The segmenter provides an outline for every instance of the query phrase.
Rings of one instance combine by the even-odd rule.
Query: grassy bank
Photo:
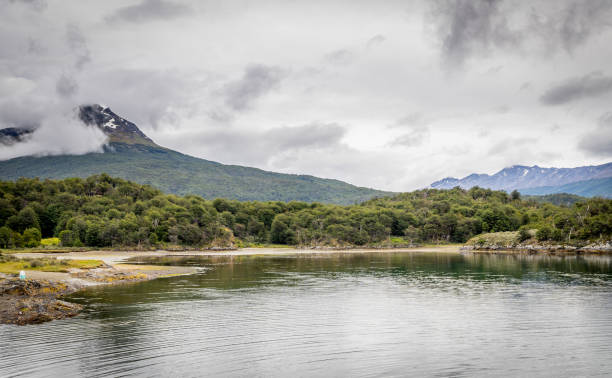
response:
[[[0,273],[17,274],[22,270],[32,270],[48,272],[68,272],[68,269],[72,268],[83,269],[91,269],[99,267],[105,264],[100,260],[73,260],[71,259],[61,260],[54,258],[45,258],[23,259],[8,255],[0,255]]]

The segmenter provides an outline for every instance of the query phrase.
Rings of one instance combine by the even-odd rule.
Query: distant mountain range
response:
[[[119,116],[106,107],[98,105],[79,106],[79,117],[83,123],[100,128],[109,138],[109,143],[105,145],[103,153],[90,153],[82,155],[36,156],[20,157],[0,162],[0,179],[13,180],[23,177],[53,178],[82,177],[103,173],[153,186],[166,192],[180,195],[197,194],[209,199],[224,198],[240,200],[297,201],[351,204],[391,193],[352,185],[338,180],[320,178],[308,175],[281,174],[243,166],[227,165],[190,156],[160,146],[150,139],[133,123]],[[7,144],[19,143],[26,139],[32,129],[0,129],[0,143]]]
[[[544,168],[536,166],[525,166],[517,165],[503,169],[493,175],[483,174],[472,174],[460,179],[449,177],[432,183],[431,188],[448,189],[458,186],[466,189],[476,186],[493,189],[511,191],[515,189],[525,194],[536,195],[542,195],[558,193],[569,193],[588,197],[597,196],[612,197],[612,162],[602,165],[571,168]]]

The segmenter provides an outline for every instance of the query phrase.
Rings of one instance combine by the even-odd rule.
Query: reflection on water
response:
[[[137,284],[97,288],[75,294],[71,299],[86,305],[86,311],[77,318],[28,327],[0,326],[0,376],[75,376],[132,375],[155,376],[461,376],[606,376],[612,372],[612,258],[608,256],[576,257],[410,253],[336,254],[329,255],[185,257],[148,259],[135,262],[203,266],[209,269],[196,275],[161,279]]]

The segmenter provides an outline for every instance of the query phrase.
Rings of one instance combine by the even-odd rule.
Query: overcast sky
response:
[[[600,164],[612,159],[612,0],[562,1],[358,1],[231,1],[136,0],[132,1],[0,0],[0,127],[39,126],[32,139],[25,145],[0,148],[0,160],[27,154],[82,153],[99,150],[105,139],[101,132],[80,125],[73,119],[75,105],[100,102],[135,123],[158,144],[205,159],[287,173],[310,174],[380,189],[408,192],[447,176],[462,177],[472,172],[491,173],[515,164],[566,167]]]

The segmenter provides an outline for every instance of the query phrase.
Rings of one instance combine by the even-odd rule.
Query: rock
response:
[[[60,296],[66,294],[75,290],[62,283],[51,283],[46,281],[24,280],[26,281],[8,279],[0,282],[0,323],[7,324],[15,324],[19,325],[36,324],[56,319],[60,319],[77,315],[81,311],[82,306],[57,299]]]

